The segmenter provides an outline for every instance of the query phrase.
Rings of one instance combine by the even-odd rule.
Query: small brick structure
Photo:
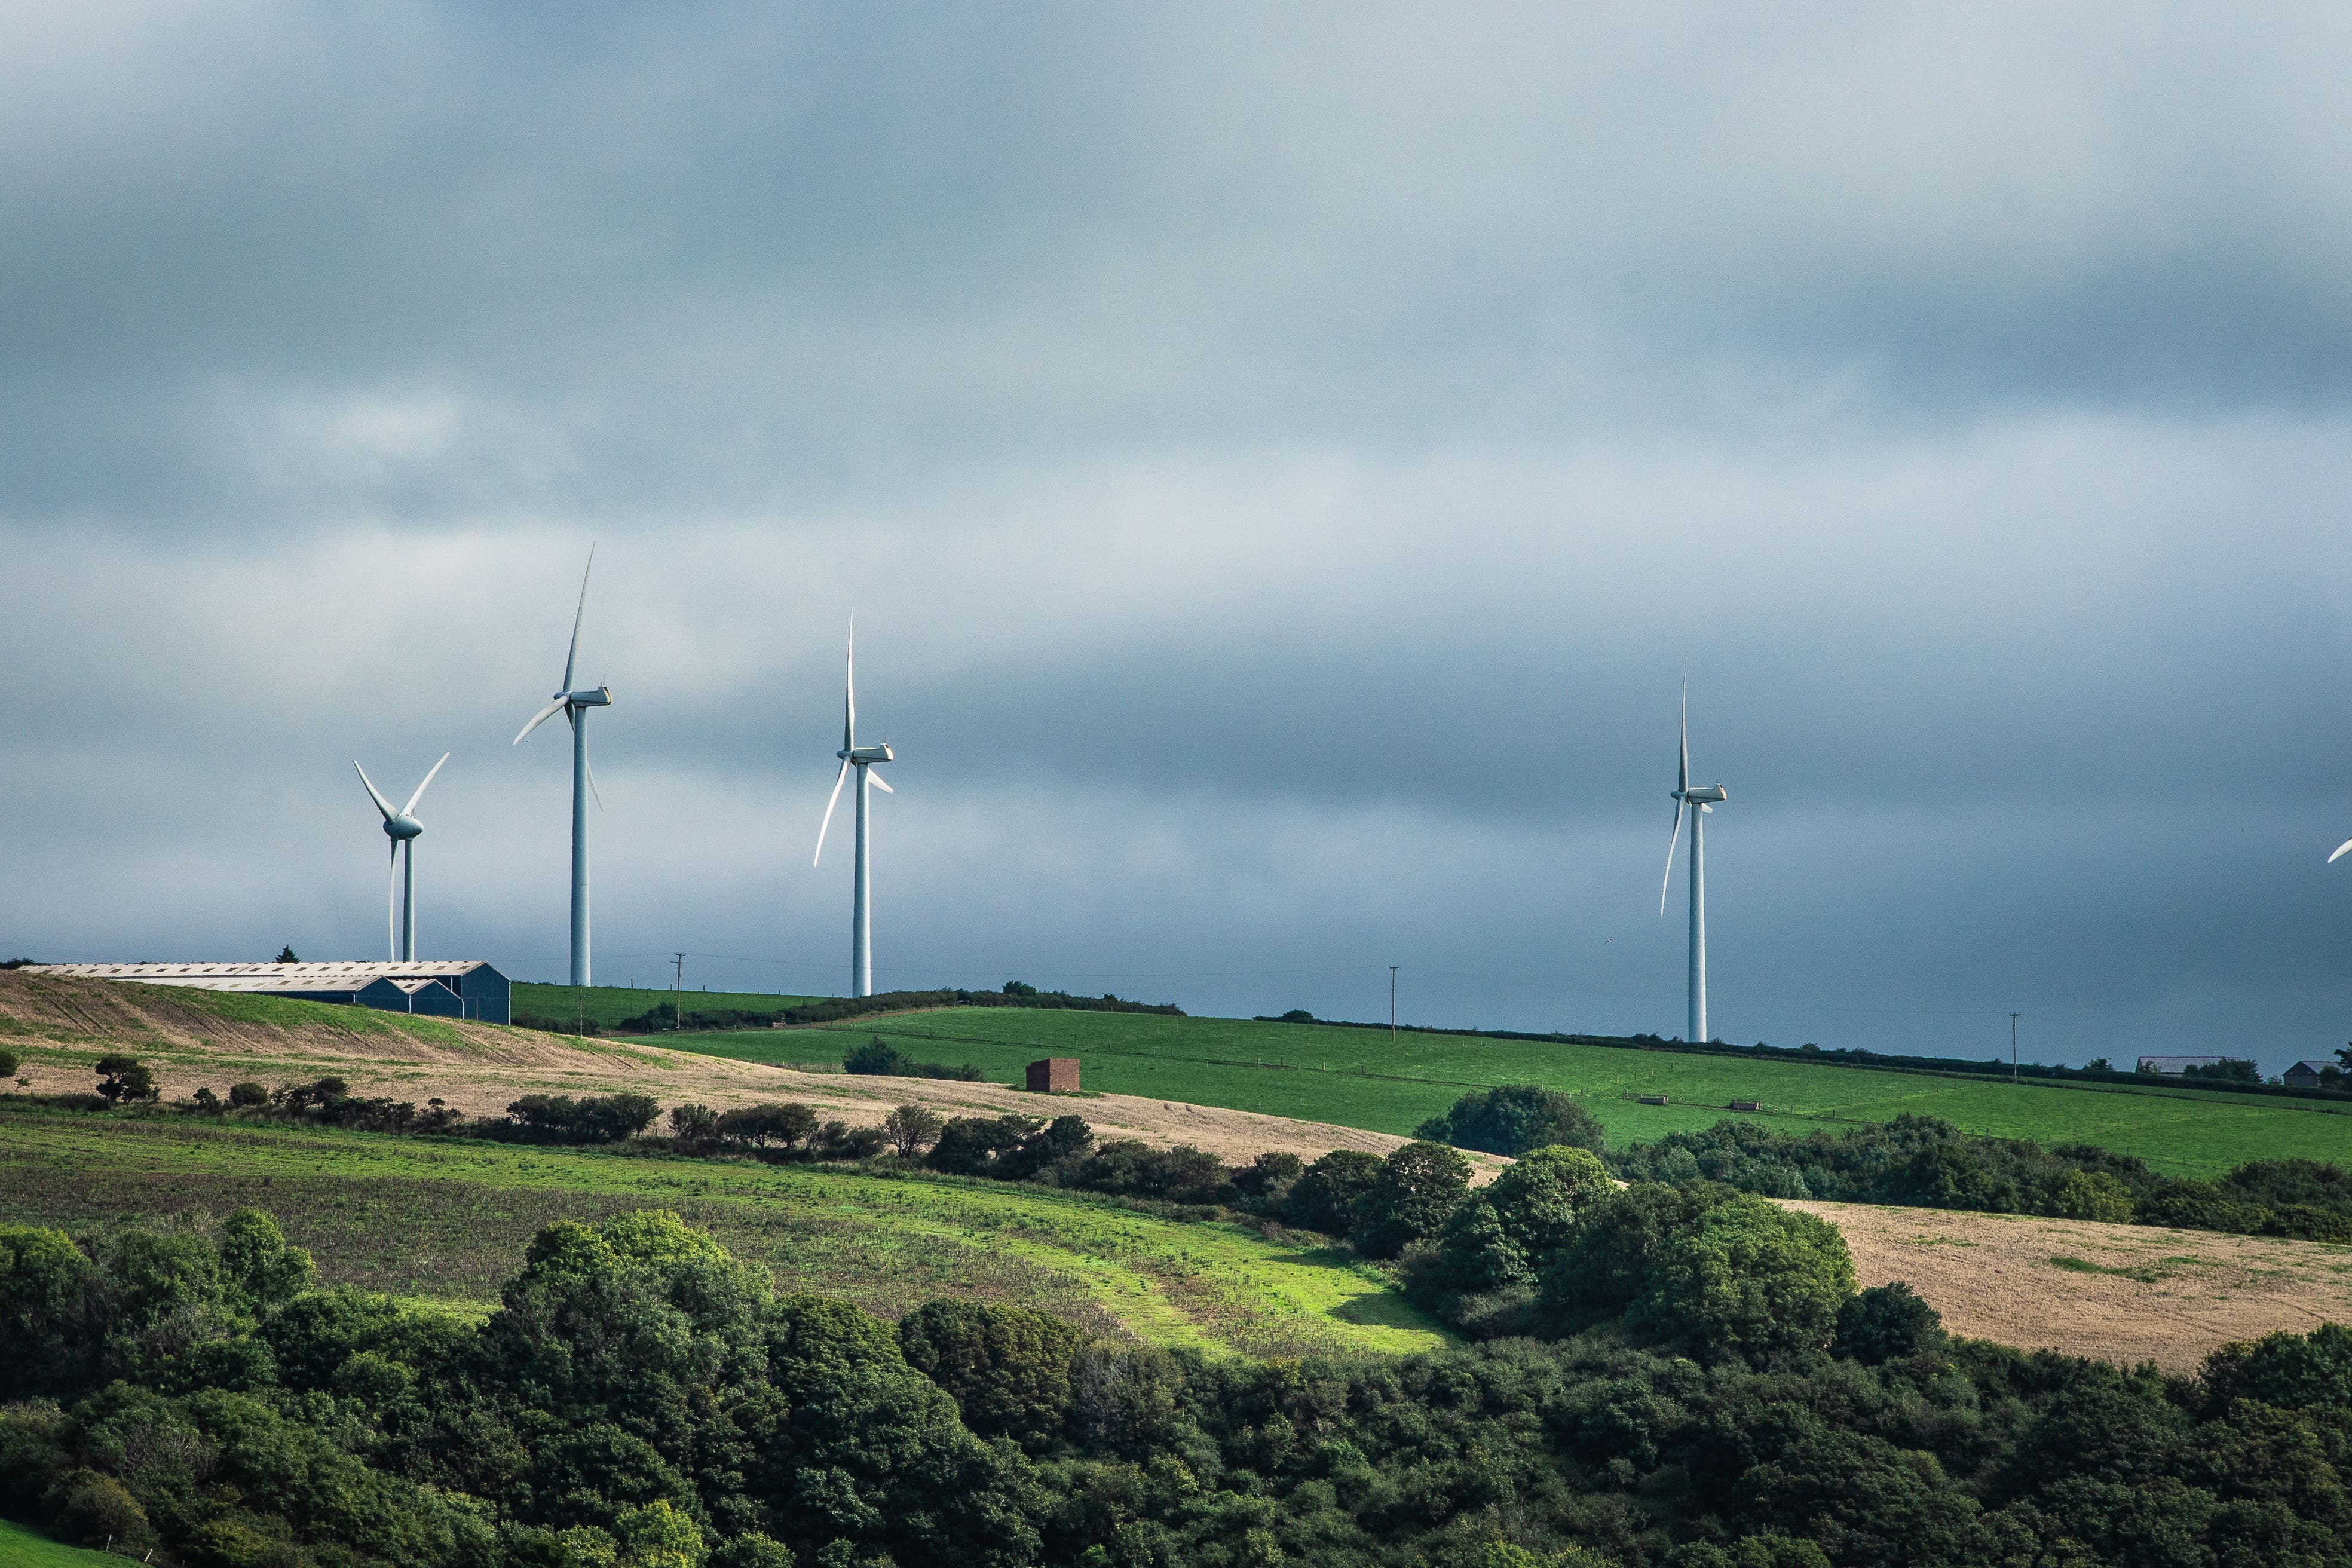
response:
[[[1026,1071],[1026,1089],[1032,1092],[1078,1092],[1080,1086],[1080,1062],[1078,1058],[1042,1058],[1027,1065]]]

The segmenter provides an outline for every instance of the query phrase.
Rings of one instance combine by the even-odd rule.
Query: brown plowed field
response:
[[[2128,1364],[2151,1361],[2169,1371],[2187,1373],[2221,1344],[2281,1330],[2302,1333],[2325,1321],[2352,1323],[2352,1247],[2137,1226],[1872,1205],[1790,1202],[1836,1225],[1847,1241],[1864,1286],[1904,1279],[1941,1312],[1948,1329],[2028,1350],[2044,1348]]]

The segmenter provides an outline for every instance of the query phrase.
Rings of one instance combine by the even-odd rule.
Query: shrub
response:
[[[1066,1185],[1108,1194],[1195,1205],[1219,1204],[1234,1195],[1225,1167],[1214,1156],[1188,1144],[1159,1149],[1130,1139],[1107,1143],[1066,1175]]]
[[[1945,1342],[1939,1313],[1902,1280],[1869,1288],[1849,1300],[1838,1310],[1832,1351],[1835,1355],[1873,1366],[1938,1347]]]
[[[907,1077],[964,1081],[982,1081],[985,1076],[980,1068],[968,1063],[953,1068],[939,1063],[916,1061],[877,1036],[866,1044],[853,1048],[844,1058],[845,1071],[855,1075]]]
[[[2133,1218],[2134,1207],[2131,1192],[2119,1178],[2107,1173],[2074,1170],[2043,1184],[2038,1193],[2034,1212],[2056,1217],[2123,1223]]]
[[[911,1159],[938,1140],[944,1126],[942,1119],[927,1108],[909,1102],[897,1107],[887,1115],[882,1124],[882,1131],[893,1151],[902,1159]]]
[[[269,1099],[269,1091],[259,1082],[248,1080],[231,1085],[228,1097],[231,1107],[252,1108],[266,1105]]]
[[[1356,1223],[1349,1236],[1360,1250],[1374,1258],[1396,1258],[1410,1243],[1434,1236],[1453,1215],[1467,1190],[1469,1165],[1458,1152],[1444,1144],[1420,1140],[1399,1148],[1383,1163],[1378,1176],[1356,1205]]]
[[[954,1398],[966,1426],[983,1437],[1009,1436],[1034,1452],[1043,1447],[1061,1426],[1070,1397],[1070,1362],[1084,1340],[1076,1329],[1044,1314],[1014,1307],[944,1300],[931,1301],[899,1321],[896,1334],[908,1362]]]
[[[98,1059],[95,1069],[100,1079],[95,1091],[110,1104],[157,1100],[160,1093],[152,1071],[135,1058],[121,1055],[109,1055]]]
[[[1605,1148],[1605,1135],[1598,1121],[1566,1093],[1536,1086],[1516,1086],[1468,1092],[1444,1116],[1431,1119],[1417,1131],[1416,1137],[1467,1149],[1515,1157],[1535,1148],[1554,1145],[1581,1148],[1599,1153]]]
[[[1438,1251],[1427,1268],[1429,1284],[1440,1291],[1477,1293],[1532,1283],[1548,1262],[1570,1242],[1580,1217],[1616,1189],[1598,1158],[1587,1150],[1552,1147],[1531,1152],[1461,1205],[1444,1228]]]
[[[934,1169],[951,1173],[982,1176],[992,1174],[998,1157],[1019,1149],[1043,1124],[1035,1119],[1009,1115],[994,1118],[958,1118],[945,1121],[928,1161]]]
[[[1542,1270],[1538,1307],[1552,1332],[1562,1335],[1578,1332],[1624,1313],[1649,1291],[1652,1271],[1669,1237],[1696,1221],[1706,1210],[1735,1196],[1731,1189],[1703,1182],[1681,1185],[1641,1182],[1604,1195],[1581,1215],[1568,1243]]]
[[[659,1108],[652,1097],[629,1091],[612,1095],[573,1097],[541,1094],[526,1095],[507,1106],[507,1112],[519,1129],[550,1142],[618,1142],[642,1131],[654,1121]]]
[[[1382,1167],[1379,1157],[1360,1151],[1333,1151],[1307,1165],[1286,1195],[1280,1216],[1286,1223],[1329,1236],[1344,1237],[1355,1226],[1358,1205],[1378,1179]]]
[[[1637,1327],[1676,1342],[1707,1360],[1737,1358],[1759,1365],[1829,1344],[1841,1307],[1856,1292],[1853,1263],[1843,1239],[1832,1226],[1815,1217],[1746,1194],[1710,1207],[1695,1221],[1667,1235],[1652,1265],[1648,1287],[1631,1317]]]
[[[717,1135],[729,1142],[744,1142],[764,1150],[773,1142],[790,1149],[811,1140],[819,1128],[815,1112],[805,1105],[786,1102],[758,1104],[730,1109],[717,1117]]]
[[[5,1047],[0,1047],[0,1080],[16,1078],[21,1063],[16,1053]]]
[[[681,1104],[671,1109],[668,1119],[673,1137],[687,1141],[708,1141],[718,1137],[719,1113],[711,1108],[698,1104]]]

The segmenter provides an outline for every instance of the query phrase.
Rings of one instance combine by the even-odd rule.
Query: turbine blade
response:
[[[813,867],[821,861],[822,846],[843,785],[851,765],[848,760],[844,758],[820,827],[820,833],[813,860]]]
[[[2348,851],[2352,851],[2352,840],[2348,840],[2344,844],[2339,846],[2329,857],[2327,863],[2332,864],[2339,858],[2343,856]]]
[[[538,727],[567,706],[568,695],[559,695],[528,721],[511,743],[517,743]]]
[[[399,841],[395,839],[391,842],[390,878],[388,884],[387,910],[388,959],[397,962],[398,957],[397,898],[399,884]]]
[[[1665,912],[1665,902],[1670,883],[1672,865],[1683,820],[1685,803],[1677,799],[1673,835],[1670,838],[1669,852],[1662,882],[1661,901],[1661,916]]]
[[[869,766],[866,775],[872,784],[885,792],[895,794],[895,790],[886,782],[878,773]]]
[[[1687,696],[1687,679],[1685,675],[1682,702],[1680,731],[1680,755],[1678,766],[1677,792],[1688,789]]]
[[[584,616],[584,605],[590,574],[593,570],[594,546],[593,542],[575,614],[575,621],[562,680],[563,689],[568,693],[572,689],[577,647]]]
[[[446,752],[443,756],[435,765],[403,808],[402,815],[409,815],[413,813],[432,781],[451,753]]]
[[[385,799],[368,778],[363,769],[355,760],[354,766],[368,792],[386,821],[390,820],[395,814]]]
[[[600,811],[605,809],[597,786],[592,764],[588,763],[583,756],[583,762],[588,785]]]
[[[847,653],[845,683],[844,750],[855,750],[854,645],[854,610],[850,624]]]

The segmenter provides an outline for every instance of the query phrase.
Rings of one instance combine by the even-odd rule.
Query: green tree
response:
[[[289,942],[283,945],[280,952],[274,962],[282,964],[298,963],[301,962]]]
[[[690,1514],[677,1510],[665,1498],[623,1511],[616,1517],[611,1532],[619,1546],[619,1563],[625,1568],[703,1568],[708,1554],[700,1528]]]
[[[1035,1452],[1060,1430],[1070,1395],[1070,1365],[1084,1336],[1058,1320],[1021,1308],[953,1300],[933,1300],[898,1321],[896,1335],[908,1363],[954,1398],[965,1426],[982,1436],[1008,1436]]]
[[[1491,1153],[1517,1156],[1539,1147],[1557,1145],[1586,1149],[1597,1154],[1605,1149],[1605,1135],[1598,1121],[1565,1092],[1527,1084],[1470,1092],[1460,1098],[1446,1115],[1432,1119],[1417,1130],[1416,1137]]]
[[[282,1304],[316,1283],[317,1276],[312,1258],[305,1248],[289,1246],[274,1217],[261,1209],[247,1207],[235,1212],[223,1223],[216,1246],[226,1300],[240,1310],[254,1312]]]
[[[70,1385],[85,1355],[85,1307],[95,1272],[90,1261],[64,1232],[51,1228],[0,1226],[0,1404]]]
[[[1459,1152],[1444,1144],[1417,1140],[1394,1151],[1383,1163],[1380,1173],[1357,1205],[1356,1224],[1349,1236],[1360,1250],[1374,1258],[1394,1258],[1412,1243],[1436,1235],[1452,1216],[1468,1190],[1469,1165]]]
[[[1945,1340],[1939,1313],[1916,1293],[1908,1284],[1900,1280],[1862,1290],[1838,1309],[1833,1353],[1872,1366],[1941,1346]]]
[[[100,1058],[94,1067],[100,1079],[95,1090],[110,1103],[144,1101],[158,1099],[159,1091],[152,1072],[135,1058],[111,1054]]]
[[[0,1047],[0,1079],[10,1079],[16,1077],[20,1065],[20,1060],[16,1053],[5,1047]]]
[[[1635,1326],[1680,1342],[1706,1359],[1741,1358],[1758,1365],[1829,1344],[1841,1306],[1856,1292],[1853,1264],[1843,1240],[1833,1227],[1815,1217],[1748,1194],[1737,1194],[1666,1236],[1650,1268],[1648,1288],[1631,1313]]]
[[[1279,1216],[1288,1224],[1332,1237],[1345,1236],[1356,1223],[1358,1205],[1379,1179],[1383,1164],[1378,1156],[1360,1151],[1338,1149],[1311,1163],[1289,1188]]]
[[[884,1119],[881,1129],[892,1150],[903,1160],[911,1160],[939,1139],[944,1125],[940,1118],[923,1105],[909,1103],[894,1108]]]
[[[1531,1282],[1552,1258],[1571,1241],[1580,1217],[1616,1189],[1601,1161],[1585,1149],[1555,1146],[1531,1151],[1459,1207],[1443,1233],[1438,1274],[1442,1289],[1479,1293]]]

